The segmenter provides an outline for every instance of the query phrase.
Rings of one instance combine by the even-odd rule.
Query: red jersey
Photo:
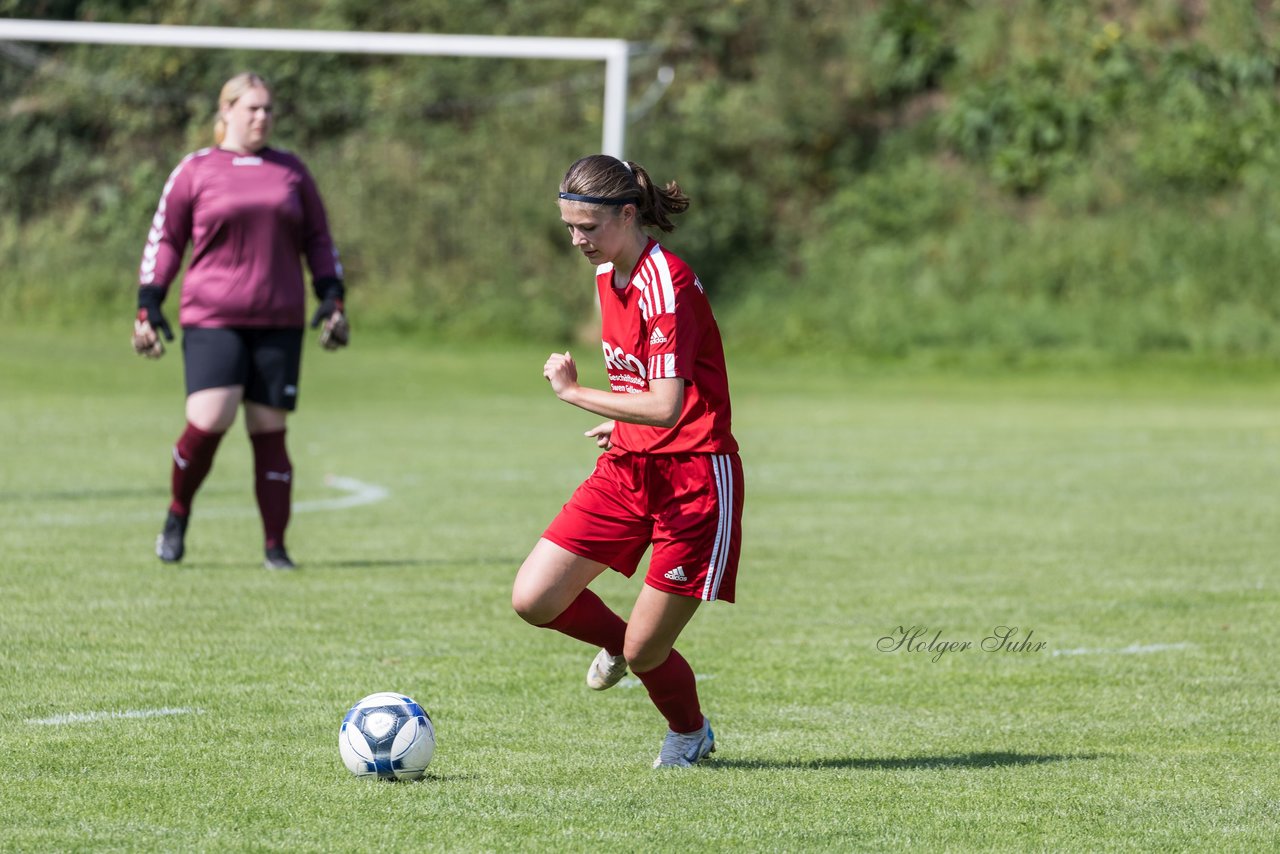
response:
[[[702,285],[687,264],[650,239],[625,288],[613,288],[613,264],[603,264],[596,271],[602,318],[602,340],[606,369],[613,393],[637,393],[647,390],[652,379],[680,378],[685,381],[683,407],[676,425],[668,428],[617,422],[611,440],[615,450],[648,453],[735,453],[739,448],[731,432],[731,411],[726,366],[720,334]]]
[[[314,278],[342,278],[342,271],[329,231],[326,214],[316,185],[300,159],[287,152],[264,148],[253,154],[241,154],[218,148],[206,148],[188,155],[172,172],[164,188],[141,261],[139,284],[167,288],[177,276],[187,244],[192,243],[192,257],[183,281],[179,321],[185,327],[301,327],[305,325],[306,295],[300,260],[304,254]]]

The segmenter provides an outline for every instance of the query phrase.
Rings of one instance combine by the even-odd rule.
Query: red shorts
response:
[[[542,537],[577,555],[604,564],[631,578],[648,546],[653,548],[645,583],[658,590],[713,601],[732,602],[741,542],[740,527],[743,505],[743,470],[738,454],[689,454],[655,455],[610,452],[599,457],[594,473],[577,489]]]

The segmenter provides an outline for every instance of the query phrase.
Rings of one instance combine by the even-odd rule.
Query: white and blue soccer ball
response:
[[[339,751],[345,765],[355,776],[391,780],[415,780],[421,778],[432,759],[435,748],[435,735],[432,722],[426,710],[412,699],[399,693],[380,692],[364,697],[352,707],[343,720],[339,736]]]

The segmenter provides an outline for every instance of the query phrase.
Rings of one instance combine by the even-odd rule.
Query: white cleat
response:
[[[586,682],[589,688],[599,691],[606,690],[619,682],[627,671],[627,663],[624,656],[611,656],[605,649],[601,649],[591,664],[586,677]]]
[[[660,753],[653,763],[653,768],[670,767],[690,767],[715,751],[715,737],[708,720],[704,717],[702,728],[691,733],[677,733],[669,730],[666,736]]]

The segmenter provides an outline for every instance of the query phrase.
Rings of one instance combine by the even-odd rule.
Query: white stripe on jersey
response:
[[[717,530],[705,584],[700,598],[705,601],[716,601],[729,554],[733,519],[733,471],[729,455],[713,454],[711,460],[716,487],[716,497],[719,513]]]
[[[653,316],[675,312],[675,295],[669,266],[659,244],[655,244],[647,256],[642,262],[636,277],[636,286],[642,291],[641,310],[642,317],[646,322]]]
[[[664,313],[660,297],[656,288],[657,272],[651,258],[647,257],[642,262],[638,277],[642,285],[642,306],[646,320]]]
[[[652,310],[650,291],[650,273],[647,260],[642,261],[632,283],[640,291],[640,297],[638,305],[642,321],[646,323],[656,313]]]
[[[670,268],[660,245],[656,245],[650,254],[650,258],[653,262],[659,277],[661,313],[671,313],[675,311],[676,303]]]
[[[149,285],[154,282],[156,262],[165,224],[167,209],[167,198],[178,176],[189,161],[196,157],[208,155],[214,149],[204,148],[190,154],[183,158],[171,173],[164,186],[143,253],[143,258],[140,269],[140,285]],[[180,247],[178,251],[183,251],[186,247]]]
[[[659,354],[650,357],[648,367],[648,379],[663,379],[675,377],[675,358],[674,354]]]

